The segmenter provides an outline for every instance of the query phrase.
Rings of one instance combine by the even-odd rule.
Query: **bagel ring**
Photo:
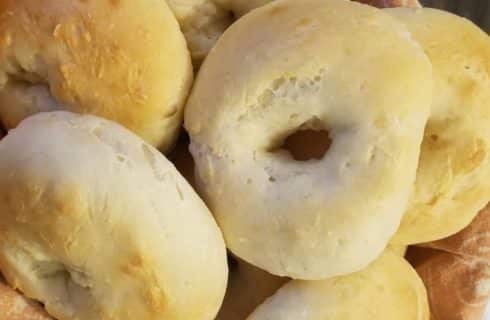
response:
[[[311,280],[349,273],[362,269],[381,253],[398,227],[413,185],[424,127],[429,113],[432,80],[430,62],[402,24],[382,11],[362,4],[340,0],[288,0],[270,4],[252,11],[230,27],[204,62],[186,107],[185,124],[191,138],[190,149],[196,163],[196,179],[201,193],[220,225],[229,248],[238,257],[275,275]],[[324,158],[298,162],[279,147],[287,137],[302,129],[327,130],[332,143]]]
[[[0,269],[9,283],[30,297],[43,302],[48,312],[58,320],[79,319],[153,320],[158,319],[187,320],[214,320],[225,294],[227,277],[227,261],[224,241],[215,221],[203,202],[170,162],[155,149],[134,134],[113,122],[93,116],[58,111],[38,114],[26,119],[0,142]]]
[[[172,12],[164,1],[142,0],[97,1],[21,0],[5,0],[0,3],[0,122],[8,129],[12,129],[28,116],[43,111],[65,110],[80,113],[92,114],[118,122],[139,135],[150,144],[166,152],[172,147],[180,130],[183,113],[183,106],[192,82],[192,65],[184,37]]]
[[[220,37],[224,32],[235,20],[253,9],[275,0],[167,0],[168,3],[180,24],[187,41],[195,67],[198,68],[204,59]]]
[[[353,274],[320,281],[304,281],[294,280],[286,284],[254,311],[247,320],[345,320],[429,320],[430,316],[428,300],[426,290],[422,281],[410,264],[398,255],[387,250],[383,255],[364,270]]]
[[[166,0],[172,9],[180,24],[189,46],[195,67],[198,68],[215,44],[219,38],[234,21],[254,9],[258,8],[276,0]],[[420,3],[416,0],[354,0],[382,8],[384,7],[403,6],[420,7]]]
[[[427,8],[419,9],[398,8],[385,10],[406,24],[416,40],[421,44],[433,65],[434,91],[431,113],[425,132],[414,191],[410,199],[408,208],[393,242],[404,244],[413,244],[427,242],[445,238],[458,232],[471,223],[477,214],[490,201],[490,128],[488,124],[490,117],[490,37],[470,21],[445,11]]]

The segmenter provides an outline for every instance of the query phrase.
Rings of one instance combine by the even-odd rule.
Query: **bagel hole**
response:
[[[276,151],[285,151],[289,153],[295,161],[300,161],[319,160],[323,158],[330,148],[332,142],[328,130],[305,128],[301,128],[285,138],[280,146]]]

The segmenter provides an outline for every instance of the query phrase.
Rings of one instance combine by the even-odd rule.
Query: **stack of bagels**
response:
[[[0,2],[0,254],[0,320],[473,320],[481,320],[484,302],[490,295],[490,260],[487,241],[490,230],[490,209],[482,210],[490,200],[490,36],[466,19],[436,9],[422,8],[417,1],[281,0],[5,0]]]

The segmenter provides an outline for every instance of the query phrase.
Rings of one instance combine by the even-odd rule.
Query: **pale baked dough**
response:
[[[197,69],[223,33],[235,20],[251,10],[266,4],[275,0],[166,0],[175,14],[180,24],[186,38],[193,60],[195,66]]]
[[[186,37],[193,60],[195,68],[198,69],[204,59],[220,37],[233,22],[252,10],[258,8],[276,0],[166,0],[176,16]],[[412,7],[420,7],[420,3],[416,0],[357,0],[374,6],[381,7],[407,6]]]
[[[40,113],[25,120],[0,143],[0,269],[10,284],[27,295],[44,303],[48,312],[58,320],[93,320],[97,319],[132,320],[170,319],[175,320],[213,320],[220,306],[226,289],[227,269],[225,245],[219,230],[208,209],[174,167],[155,149],[127,130],[115,123],[89,115],[78,115],[66,112]]]
[[[216,320],[243,320],[268,298],[274,294],[282,285],[289,281],[289,279],[275,276],[251,265],[237,258],[230,257],[230,269],[228,286],[224,301]]]
[[[229,248],[242,259],[276,275],[312,280],[350,273],[364,268],[381,253],[398,227],[413,185],[424,127],[428,117],[431,98],[431,69],[430,62],[402,24],[382,11],[362,4],[340,0],[287,0],[274,3],[254,10],[239,20],[225,33],[204,63],[186,107],[185,124],[191,137],[191,152],[196,162],[196,178],[201,192],[223,231]],[[320,160],[296,161],[286,152],[277,149],[288,135],[305,128],[329,130],[332,143],[326,155]]]
[[[429,320],[430,316],[426,290],[422,281],[407,261],[388,251],[366,269],[353,274],[321,281],[301,281],[297,280],[289,282],[250,315],[246,320],[389,320]]]
[[[93,114],[119,122],[142,137],[149,143],[166,152],[173,144],[181,127],[183,106],[192,82],[192,65],[184,37],[174,16],[165,1],[143,0],[97,0],[93,1],[25,0],[3,0],[0,5],[0,120],[6,128],[13,128],[26,117],[41,111],[63,110]]]
[[[469,224],[490,199],[490,39],[488,35],[468,20],[444,11],[427,9],[390,9],[386,11],[405,23],[415,38],[425,50],[433,65],[434,81],[434,91],[431,115],[425,131],[415,188],[401,227],[393,241],[405,244],[411,244],[431,241],[447,237],[459,231]]]

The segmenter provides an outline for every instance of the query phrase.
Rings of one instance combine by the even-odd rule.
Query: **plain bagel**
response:
[[[275,0],[166,0],[173,11],[180,24],[187,41],[195,67],[198,68],[216,42],[223,33],[235,20],[253,9]]]
[[[398,227],[414,182],[423,130],[428,117],[432,91],[431,65],[428,59],[403,25],[381,10],[353,2],[340,0],[287,0],[273,3],[254,10],[240,19],[223,35],[202,66],[185,110],[185,125],[191,137],[190,149],[196,163],[196,178],[200,192],[216,217],[231,251],[246,261],[276,275],[311,280],[349,273],[362,269],[381,253]],[[286,137],[304,129],[327,130],[332,142],[329,151],[320,159],[298,161],[280,147]]]
[[[407,261],[393,253],[386,251],[381,257],[364,270],[353,274],[320,281],[301,281],[297,280],[289,282],[254,311],[246,320],[360,320],[429,320],[430,316],[427,294],[423,282]]]
[[[92,320],[96,319],[141,320],[169,319],[174,320],[212,320],[218,311],[225,293],[227,279],[227,265],[225,245],[221,234],[212,216],[205,205],[171,163],[155,149],[138,137],[118,124],[90,115],[79,115],[62,111],[37,114],[26,119],[0,142],[0,267],[10,285],[44,304],[47,311],[58,320]]]
[[[477,214],[490,201],[490,128],[488,124],[490,117],[490,37],[467,19],[440,10],[427,8],[419,9],[398,8],[385,10],[405,24],[426,52],[433,65],[434,91],[431,113],[425,132],[415,187],[400,229],[392,241],[403,244],[412,244],[432,241],[444,238],[456,233],[471,223]]]
[[[180,24],[186,38],[193,60],[195,68],[198,68],[220,37],[233,22],[254,9],[258,8],[276,0],[166,0],[175,14]],[[420,7],[420,3],[416,0],[356,0],[356,1],[369,4],[381,8],[401,6]]]
[[[192,65],[184,37],[172,12],[164,1],[142,0],[96,1],[22,0],[5,0],[0,3],[0,120],[7,129],[14,128],[26,117],[42,111],[65,110],[96,115],[116,121],[139,135],[150,144],[166,151],[173,145],[181,127],[183,106],[192,82]]]

